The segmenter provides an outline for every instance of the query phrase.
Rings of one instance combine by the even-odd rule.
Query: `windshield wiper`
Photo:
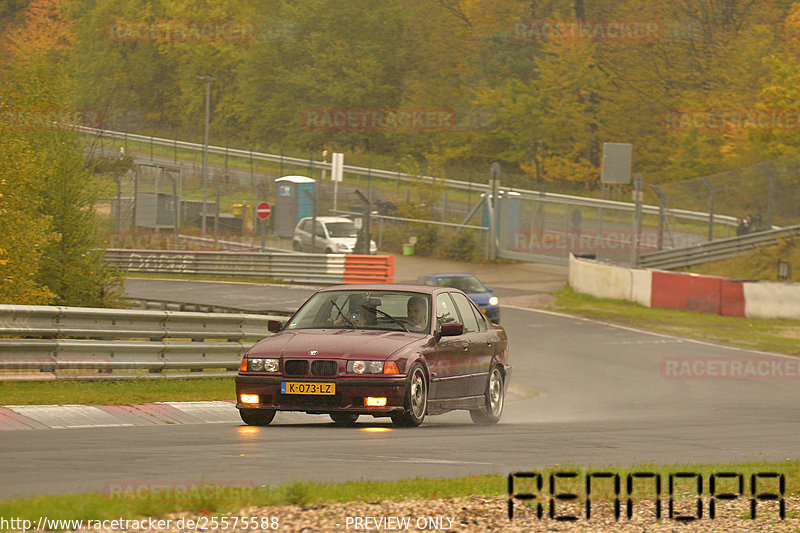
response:
[[[336,308],[339,314],[353,329],[357,329],[358,326],[349,318],[345,315],[340,307],[332,300],[331,299],[331,304]]]
[[[386,317],[392,321],[400,326],[405,332],[409,331],[405,325],[401,321],[389,314],[372,306],[362,304],[361,307],[372,311],[376,313],[380,313],[382,316]]]

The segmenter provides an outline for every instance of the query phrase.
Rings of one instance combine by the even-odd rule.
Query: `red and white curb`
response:
[[[0,406],[0,431],[5,430],[54,429],[141,426],[216,423],[242,423],[234,403],[226,401],[199,401],[197,402],[161,402],[126,405],[18,405]]]

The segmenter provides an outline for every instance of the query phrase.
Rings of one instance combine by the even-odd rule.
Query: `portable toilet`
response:
[[[505,216],[505,229],[509,232],[517,232],[519,225],[519,211],[521,195],[515,191],[511,191],[499,190],[496,205],[496,222],[500,227]],[[489,221],[490,221],[488,204],[489,198],[487,198],[483,206],[483,210],[482,225],[488,229],[490,226]]]
[[[315,193],[315,180],[305,176],[283,176],[274,181],[276,188],[276,199],[274,209],[274,231],[277,236],[283,238],[291,238],[295,227],[300,219],[313,216],[314,205],[313,197]]]

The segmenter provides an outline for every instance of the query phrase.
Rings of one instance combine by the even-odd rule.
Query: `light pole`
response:
[[[210,98],[210,83],[217,79],[209,76],[198,76],[198,80],[204,81],[206,85],[205,102],[205,127],[204,138],[203,161],[202,169],[203,197],[201,211],[201,234],[202,238],[206,238],[206,221],[207,215],[206,211],[207,195],[208,156],[209,134]]]

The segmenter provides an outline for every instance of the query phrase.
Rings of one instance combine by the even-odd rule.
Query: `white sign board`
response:
[[[341,182],[343,179],[343,153],[332,153],[332,165],[331,178],[333,182]]]
[[[622,143],[604,143],[601,176],[601,183],[620,184],[628,184],[631,180],[632,144]]]

